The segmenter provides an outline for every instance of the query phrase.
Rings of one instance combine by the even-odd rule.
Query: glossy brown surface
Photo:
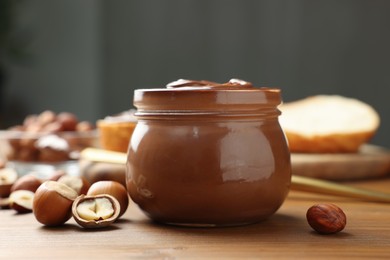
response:
[[[277,119],[279,113],[276,107],[280,101],[279,90],[255,88],[250,84],[240,81],[239,86],[199,86],[191,80],[189,89],[187,85],[167,89],[138,91],[139,96],[135,98],[135,104],[138,108],[138,122],[130,142],[127,169],[127,187],[131,197],[149,217],[159,222],[183,225],[234,225],[258,222],[273,214],[283,202],[289,189],[291,172],[289,155],[285,139]],[[169,107],[160,107],[170,98]],[[249,101],[244,96],[252,97]],[[187,100],[184,105],[183,96]]]

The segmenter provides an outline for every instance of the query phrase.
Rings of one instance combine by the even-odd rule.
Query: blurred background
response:
[[[390,1],[386,0],[245,0],[166,0],[162,1],[100,0],[0,0],[0,124],[2,128],[21,122],[26,115],[49,109],[57,112],[66,111],[74,113],[82,120],[95,121],[108,115],[114,114],[132,108],[133,89],[163,87],[167,83],[180,78],[197,79],[225,82],[232,78],[239,78],[252,82],[258,86],[268,86],[281,88],[285,102],[319,94],[336,94],[359,99],[373,106],[381,116],[382,121],[379,131],[371,142],[390,148]]]

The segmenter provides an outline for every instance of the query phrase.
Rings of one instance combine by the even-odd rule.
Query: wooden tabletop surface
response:
[[[264,222],[247,226],[223,228],[191,228],[167,226],[156,224],[147,219],[133,203],[122,219],[109,228],[102,230],[87,230],[79,227],[72,218],[64,226],[57,228],[47,228],[38,223],[32,213],[19,215],[12,210],[0,210],[0,259],[22,258],[27,259],[178,259],[198,258],[202,259],[285,258],[329,259],[342,257],[367,259],[380,258],[390,259],[390,205],[383,203],[364,202],[351,199],[291,191],[286,201],[276,214]],[[341,207],[347,215],[347,226],[341,233],[330,235],[321,235],[311,230],[305,218],[306,211],[312,205],[319,202],[331,202]],[[355,186],[390,192],[390,178],[350,183]]]

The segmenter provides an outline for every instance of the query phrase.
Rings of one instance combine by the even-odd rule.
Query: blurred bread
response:
[[[380,119],[378,114],[372,107],[365,103],[356,99],[333,95],[317,95],[292,102],[282,104],[279,108],[283,114],[280,117],[280,123],[287,137],[291,152],[314,153],[334,153],[357,152],[360,146],[368,141],[376,132],[380,123]]]
[[[100,146],[104,149],[113,151],[122,152],[126,153],[129,143],[131,137],[137,122],[134,116],[134,110],[129,110],[113,116],[108,116],[105,118],[97,121],[97,125],[99,130],[99,134]]]

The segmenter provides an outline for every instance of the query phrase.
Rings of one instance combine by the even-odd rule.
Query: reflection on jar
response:
[[[135,181],[137,189],[137,192],[142,196],[146,198],[153,198],[153,193],[149,190],[146,187],[146,179],[143,175],[139,175],[136,181]]]

